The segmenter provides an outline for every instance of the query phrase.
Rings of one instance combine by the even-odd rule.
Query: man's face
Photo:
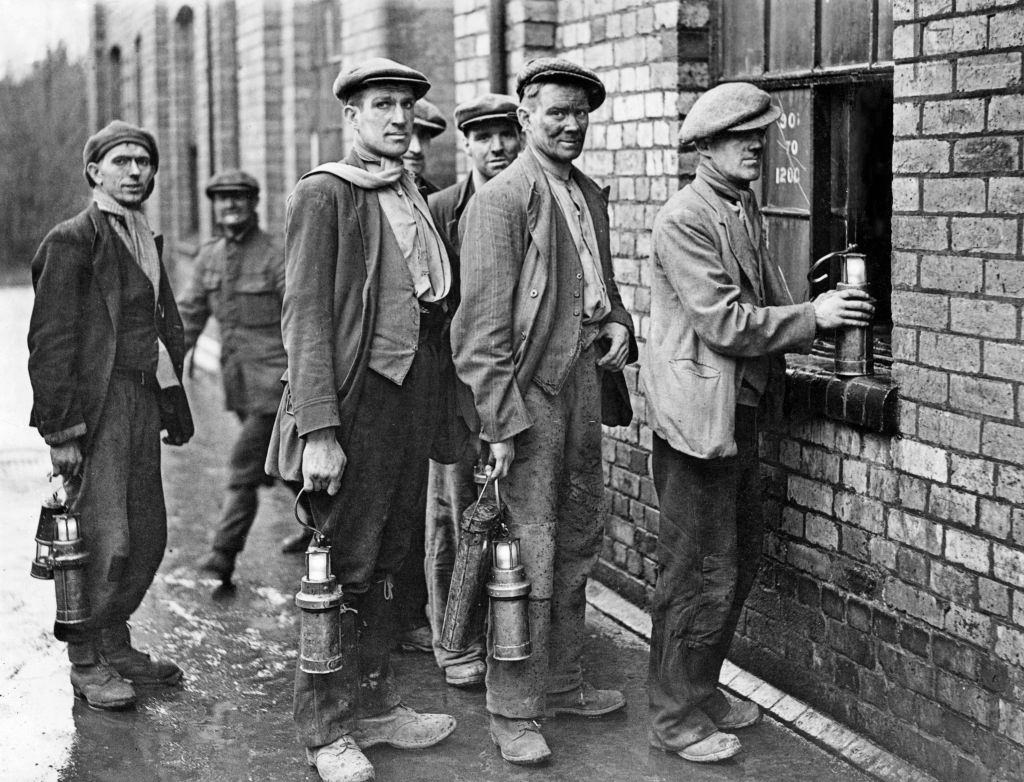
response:
[[[128,208],[138,208],[148,195],[149,186],[155,174],[149,152],[143,145],[127,142],[112,147],[99,162],[88,164],[87,170],[96,185],[104,192],[120,204]]]
[[[506,168],[517,158],[521,148],[520,135],[517,128],[509,121],[497,119],[476,124],[469,128],[466,134],[464,149],[471,160],[474,168],[485,180],[489,180]]]
[[[764,128],[734,133],[726,133],[712,138],[700,149],[701,153],[710,158],[719,172],[736,183],[743,184],[755,181],[760,177],[766,134]]]
[[[373,154],[391,158],[401,158],[408,148],[412,137],[414,95],[411,87],[383,85],[365,88],[357,104],[346,104],[342,111],[368,150]]]
[[[543,83],[536,96],[525,101],[517,111],[528,145],[557,162],[569,163],[581,154],[589,122],[589,102],[586,90],[578,86],[549,83]]]
[[[237,191],[217,191],[212,194],[212,202],[215,224],[230,229],[239,229],[249,224],[254,218],[259,197],[247,190]]]
[[[422,175],[425,168],[425,159],[430,147],[432,139],[427,133],[414,126],[413,131],[408,149],[402,157],[404,168],[413,175]]]

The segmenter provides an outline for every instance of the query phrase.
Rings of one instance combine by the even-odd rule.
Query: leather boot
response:
[[[89,706],[96,709],[115,710],[132,707],[136,701],[136,695],[132,685],[119,675],[117,671],[100,660],[92,665],[71,665],[70,678],[75,697],[84,699]]]
[[[126,624],[100,630],[99,637],[99,650],[102,661],[111,667],[124,679],[136,685],[156,685],[171,686],[176,684],[184,677],[181,668],[171,661],[154,660],[147,654],[132,647],[130,643],[130,637]]]
[[[451,715],[419,713],[408,707],[401,704],[380,715],[355,719],[351,734],[360,748],[366,748],[381,744],[385,744],[402,749],[418,749],[433,746],[449,736],[456,728],[456,721]]]
[[[537,765],[545,762],[551,757],[551,752],[541,732],[539,724],[534,720],[508,718],[497,714],[490,714],[490,733],[493,743],[499,748],[502,758],[511,763],[518,765]]]
[[[323,782],[369,782],[375,778],[373,766],[365,756],[350,735],[345,735],[326,745],[306,749],[307,762],[316,768]]]
[[[211,575],[216,578],[220,579],[223,584],[230,584],[235,565],[235,554],[232,552],[225,552],[214,548],[202,561],[199,566],[199,570],[203,573]]]

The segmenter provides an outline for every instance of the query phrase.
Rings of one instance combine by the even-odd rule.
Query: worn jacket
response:
[[[735,207],[728,204],[699,174],[697,178],[667,201],[654,220],[650,261],[651,283],[651,327],[641,372],[650,427],[676,450],[702,459],[735,455],[734,426],[735,404],[748,362],[768,356],[770,383],[768,394],[776,393],[784,367],[783,352],[808,352],[816,331],[814,309],[811,303],[794,304],[779,268],[769,260],[762,233],[755,247]]]
[[[459,222],[470,200],[475,193],[475,189],[472,175],[468,175],[462,180],[444,189],[430,195],[427,200],[437,230],[445,235],[451,245],[458,253],[461,245],[459,235]]]
[[[487,442],[506,440],[534,424],[522,398],[555,329],[572,328],[573,312],[556,308],[556,263],[580,263],[577,250],[539,162],[528,148],[506,169],[476,192],[463,218],[461,265],[463,302],[452,323],[452,340],[457,375],[472,391],[476,421],[470,422]],[[599,247],[600,263],[612,308],[602,322],[619,322],[630,331],[630,362],[637,358],[632,319],[623,304],[615,281],[610,254],[606,191],[574,167],[571,172],[589,207]],[[613,426],[627,422],[632,413],[622,373],[603,373],[602,406],[604,422]],[[558,357],[568,365],[576,359],[575,353]]]
[[[222,374],[227,408],[240,414],[274,414],[282,397],[280,380],[288,364],[281,334],[281,316],[285,277],[284,253],[279,241],[255,225],[238,242],[222,236],[208,240],[201,247],[187,287],[178,304],[183,324],[186,350],[193,348],[210,315],[217,319],[220,329]]]
[[[286,261],[282,329],[288,360],[286,380],[265,467],[270,476],[301,481],[301,438],[313,430],[337,426],[339,443],[345,446],[368,368],[378,309],[382,232],[389,229],[377,195],[329,173],[317,172],[300,179],[290,197],[286,215],[285,257]],[[453,285],[446,302],[453,306],[458,301],[457,266],[452,263]],[[409,330],[410,338],[402,343],[416,345],[419,321],[397,324]],[[439,451],[444,445],[436,442],[432,458],[449,462],[457,457]],[[343,162],[366,168],[353,152]],[[439,428],[440,438],[449,432],[448,418]],[[454,384],[454,372],[450,372],[450,384]]]
[[[51,446],[77,439],[84,453],[89,453],[107,393],[114,364],[121,302],[118,254],[129,255],[129,250],[111,229],[104,215],[94,203],[78,215],[56,226],[45,236],[31,264],[35,299],[29,327],[29,373],[34,396],[30,422]],[[184,354],[183,328],[163,263],[156,310],[156,330],[168,351],[177,377],[181,379]],[[182,394],[177,412],[161,405],[163,428],[191,433],[192,421]],[[163,246],[158,236],[158,251]]]

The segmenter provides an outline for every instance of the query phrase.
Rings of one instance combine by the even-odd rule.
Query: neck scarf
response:
[[[756,252],[760,249],[761,220],[754,195],[747,183],[740,185],[726,177],[708,157],[702,156],[698,164],[696,175],[704,181],[736,211],[747,232],[748,236]]]
[[[159,291],[161,270],[159,257],[153,233],[143,212],[139,209],[128,209],[96,186],[93,190],[93,200],[97,207],[108,216],[108,223],[129,251],[132,257],[146,275],[154,288],[154,309],[159,299]],[[159,337],[157,342],[158,356],[156,376],[160,388],[180,385],[169,354]]]
[[[451,288],[451,270],[447,255],[435,228],[426,203],[416,186],[412,175],[405,171],[401,159],[378,156],[371,152],[359,138],[352,148],[361,161],[367,165],[366,169],[342,162],[331,163],[320,167],[364,189],[376,190],[380,205],[396,239],[413,280],[416,297],[426,301],[436,301],[444,298]]]

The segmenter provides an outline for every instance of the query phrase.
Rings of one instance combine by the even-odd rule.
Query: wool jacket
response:
[[[241,414],[273,414],[278,409],[281,393],[280,379],[288,364],[281,336],[281,313],[284,288],[284,254],[280,242],[254,224],[238,242],[221,235],[202,244],[188,284],[179,301],[179,308],[185,330],[185,350],[193,348],[210,315],[215,316],[220,328],[222,374],[226,408]]]
[[[534,425],[522,398],[543,358],[561,365],[555,374],[565,376],[578,355],[579,344],[568,332],[580,332],[581,317],[568,308],[558,308],[557,264],[574,264],[582,269],[576,247],[535,153],[528,148],[506,169],[476,192],[464,215],[460,261],[463,302],[452,323],[452,341],[456,371],[473,395],[470,425],[489,443],[508,439]],[[601,323],[618,322],[629,330],[629,362],[637,358],[632,319],[622,303],[614,277],[610,253],[607,192],[573,166],[571,174],[587,201],[597,236],[601,267],[612,307]],[[622,373],[607,372],[603,374],[602,405],[604,423],[611,425],[627,423],[632,414]],[[563,351],[556,357],[548,356],[549,344],[577,344],[577,351]]]
[[[735,206],[728,203],[699,175],[695,180],[673,196],[660,210],[653,225],[651,259],[651,323],[641,375],[651,429],[676,450],[702,459],[735,455],[734,425],[735,408],[745,373],[754,361],[758,374],[764,373],[764,359],[768,356],[767,371],[767,392],[776,396],[784,368],[784,352],[808,352],[817,331],[813,304],[794,304],[779,268],[769,260],[762,232],[755,248]]]
[[[451,245],[455,248],[456,252],[460,251],[461,245],[459,234],[459,222],[475,192],[473,177],[471,173],[460,181],[444,189],[430,195],[427,200],[437,230],[445,235]]]
[[[266,461],[267,474],[289,480],[301,480],[301,438],[315,430],[337,426],[340,445],[346,444],[370,362],[370,347],[377,328],[380,298],[383,233],[390,230],[376,194],[329,173],[315,172],[301,178],[289,198],[286,219],[285,257],[286,261],[282,327],[288,362],[284,389]],[[394,342],[406,345],[409,360],[416,348],[419,331],[418,308],[415,317],[387,325],[397,335]],[[451,251],[453,283],[446,302],[450,308],[458,305],[458,269]],[[362,168],[367,168],[354,151],[343,162]],[[442,461],[453,461],[447,453],[436,452],[431,456]],[[447,413],[440,437],[444,437],[451,420]],[[455,383],[453,371],[448,384]]]
[[[121,279],[118,260],[134,263],[127,248],[110,227],[105,216],[94,203],[74,217],[55,226],[43,240],[31,264],[35,300],[29,326],[29,376],[34,391],[30,422],[51,446],[77,439],[84,453],[88,453],[99,422],[114,365],[121,304]],[[155,317],[157,333],[166,348],[177,377],[181,381],[184,355],[183,327],[162,261]],[[162,423],[165,429],[191,433],[192,421],[184,395],[178,392],[176,413],[162,405]],[[158,253],[163,242],[157,237]]]

